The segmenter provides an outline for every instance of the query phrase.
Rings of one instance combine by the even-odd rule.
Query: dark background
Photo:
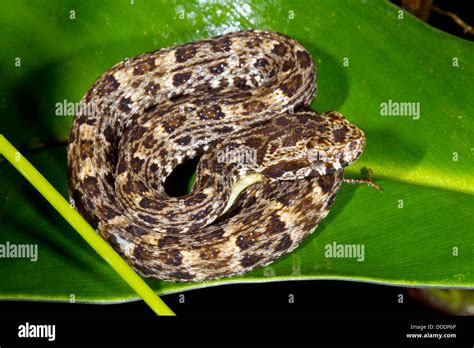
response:
[[[34,339],[19,341],[17,337],[18,325],[27,322],[41,324],[56,324],[56,342],[47,344],[70,343],[126,343],[135,346],[139,343],[202,343],[206,344],[223,342],[260,343],[278,342],[295,344],[303,342],[349,343],[404,343],[430,345],[443,344],[472,347],[474,340],[474,318],[449,317],[432,309],[409,296],[404,288],[352,282],[314,280],[255,284],[227,285],[183,292],[185,303],[179,303],[180,293],[168,295],[161,297],[180,318],[159,318],[141,301],[112,305],[97,305],[20,301],[0,302],[0,347],[10,347],[14,343],[28,343],[36,346],[47,341]],[[436,341],[430,340],[407,341],[405,337],[411,324],[426,324],[431,323],[457,323],[457,339]],[[470,10],[471,1],[444,1],[438,0],[433,3],[441,9],[455,13],[467,23],[474,26],[474,12]],[[432,12],[428,23],[472,42],[474,35],[466,34],[451,18]],[[295,303],[288,303],[289,294],[294,294]],[[403,303],[398,303],[400,293],[403,295]],[[401,1],[392,1],[398,5]]]
[[[0,302],[0,347],[11,347],[13,343],[29,344],[36,347],[39,343],[52,345],[44,339],[21,339],[17,338],[18,326],[26,324],[56,324],[56,343],[97,344],[125,344],[133,347],[151,343],[156,347],[165,344],[206,344],[241,343],[266,344],[283,343],[293,347],[304,343],[314,345],[339,343],[351,347],[355,344],[403,344],[434,346],[441,344],[451,347],[471,347],[474,340],[474,317],[451,317],[432,310],[408,296],[404,288],[342,281],[294,281],[258,284],[225,285],[183,292],[185,303],[180,303],[180,293],[168,295],[161,297],[179,317],[172,318],[158,317],[141,301],[111,305],[97,305],[41,302]],[[432,331],[454,333],[458,336],[454,339],[407,339],[406,334],[415,332],[410,325],[455,324],[456,330]],[[294,303],[288,303],[289,294],[294,294]],[[403,295],[403,303],[398,302],[400,293]]]
[[[447,12],[451,12],[455,14],[466,23],[471,26],[474,26],[474,19],[473,2],[470,0],[434,0],[433,5]],[[434,11],[431,11],[427,22],[431,25],[451,34],[467,40],[474,41],[474,35],[466,33],[464,33],[463,28],[457,24],[449,17],[438,13]],[[403,0],[391,0],[391,2],[399,6]],[[426,2],[426,0],[415,0],[411,2]]]

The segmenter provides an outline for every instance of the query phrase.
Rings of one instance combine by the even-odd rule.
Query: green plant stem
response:
[[[157,315],[175,315],[173,311],[167,306],[132,268],[122,259],[120,255],[105,242],[87,222],[41,174],[4,136],[0,134],[0,153],[22,174],[65,219],[86,241],[127,283],[149,306]]]

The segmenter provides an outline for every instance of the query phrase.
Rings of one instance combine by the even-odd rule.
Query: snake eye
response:
[[[309,140],[306,144],[307,154],[311,161],[318,161],[322,160],[327,152],[327,150],[331,148],[331,144],[326,138],[322,137],[314,137]]]

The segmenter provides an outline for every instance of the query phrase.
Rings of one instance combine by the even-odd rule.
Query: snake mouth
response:
[[[361,140],[352,140],[338,147],[326,148],[318,147],[320,148],[308,147],[307,152],[308,160],[311,164],[311,168],[320,175],[324,175],[334,171],[339,170],[355,162],[360,156],[365,145],[365,141]]]

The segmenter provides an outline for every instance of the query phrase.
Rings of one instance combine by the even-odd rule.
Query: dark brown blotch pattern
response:
[[[237,237],[236,240],[235,244],[242,250],[248,249],[249,247],[253,245],[257,242],[258,238],[257,234],[254,232],[247,232],[249,233],[242,234]]]
[[[198,235],[195,237],[197,242],[199,243],[204,242],[210,242],[219,240],[223,237],[225,232],[224,232],[223,228],[219,227],[205,234]],[[195,230],[194,233],[199,233],[199,230]]]
[[[318,183],[323,193],[328,193],[332,191],[334,184],[334,175],[330,174],[326,175],[325,175],[318,177]]]
[[[133,74],[136,75],[141,75],[145,74],[149,72],[155,68],[155,59],[152,57],[150,57],[137,63],[134,67]]]
[[[294,68],[295,67],[295,63],[294,60],[290,59],[290,60],[285,61],[282,67],[282,71],[285,72],[286,72]]]
[[[115,209],[109,206],[103,205],[104,206],[100,207],[100,210],[102,214],[107,220],[111,220],[116,217],[121,215],[121,213]]]
[[[284,93],[286,96],[290,97],[294,96],[297,90],[298,90],[302,83],[302,76],[298,74],[291,77],[285,82],[281,85],[281,89]]]
[[[192,280],[194,277],[195,276],[189,273],[190,272],[180,271],[176,271],[178,272],[173,272],[168,275],[174,279],[185,281]]]
[[[137,214],[137,217],[143,221],[144,221],[150,224],[156,224],[158,223],[158,219],[152,217],[148,215],[142,214]]]
[[[86,115],[81,115],[77,117],[76,116],[75,123],[76,121],[78,126],[85,124],[92,126],[96,124],[96,118],[92,116]]]
[[[188,81],[191,78],[192,74],[191,72],[184,72],[182,73],[178,73],[173,76],[173,85],[176,87],[178,87],[182,85]]]
[[[177,138],[175,141],[177,144],[183,146],[188,145],[190,144],[192,139],[190,135],[187,135],[180,138]]]
[[[211,210],[211,207],[207,207],[207,208],[201,210],[194,214],[190,215],[190,218],[193,220],[200,220],[206,218],[209,214]]]
[[[342,142],[346,137],[349,132],[349,129],[344,125],[343,127],[335,129],[332,133],[336,142]]]
[[[143,146],[149,149],[153,148],[153,147],[156,143],[157,142],[153,134],[148,134],[143,141]]]
[[[299,192],[297,190],[293,190],[282,195],[277,198],[277,201],[281,203],[285,206],[290,206],[293,202],[298,196]]]
[[[93,141],[89,139],[86,139],[81,141],[81,149],[80,156],[82,160],[84,160],[89,157],[90,158],[92,158],[94,153],[94,143]]]
[[[91,195],[94,196],[98,196],[100,192],[98,185],[98,180],[96,177],[92,176],[86,176],[83,180],[81,186],[83,190],[87,192]]]
[[[183,125],[186,120],[186,116],[182,115],[179,115],[181,116],[174,117],[167,120],[162,123],[162,125],[166,131],[167,133],[171,133],[178,128]]]
[[[270,234],[276,234],[280,233],[284,231],[286,226],[284,222],[282,221],[281,220],[277,214],[273,213],[273,214],[269,223],[267,226],[267,232]]]
[[[244,102],[243,106],[245,110],[249,113],[257,113],[263,111],[267,106],[263,101],[257,100],[252,100],[254,101],[250,101]]]
[[[222,126],[224,127],[215,128],[215,131],[218,133],[222,134],[229,133],[233,131],[233,127],[229,126]]]
[[[141,139],[147,131],[147,128],[140,126],[136,127],[134,127],[134,128],[130,130],[130,139],[129,137],[130,142],[135,142]]]
[[[176,62],[179,63],[183,63],[192,58],[195,56],[198,50],[197,46],[193,45],[186,45],[180,47],[176,49],[175,56]]]
[[[234,83],[235,87],[236,87],[241,90],[246,91],[251,89],[252,87],[247,84],[247,79],[242,77],[235,77],[234,79]]]
[[[288,49],[285,44],[281,43],[276,45],[275,45],[272,50],[272,52],[281,57],[285,56],[288,52]]]
[[[240,262],[243,267],[246,268],[250,267],[254,265],[260,260],[262,259],[262,257],[257,255],[253,255],[249,254],[250,255],[245,255]]]
[[[260,59],[257,59],[254,65],[255,67],[259,68],[263,68],[269,65],[269,63],[267,59],[263,58],[258,58]]]
[[[188,198],[184,201],[184,204],[187,206],[193,206],[199,204],[201,204],[207,197],[207,195],[203,193],[199,193],[195,195]]]
[[[212,41],[211,48],[213,52],[218,53],[225,52],[229,52],[231,48],[232,43],[231,39],[227,38],[224,38],[220,39]]]
[[[109,143],[113,143],[115,138],[115,134],[111,126],[109,125],[104,129],[103,133],[105,140]]]
[[[94,90],[97,91],[97,95],[101,97],[108,95],[115,91],[120,87],[120,83],[117,80],[112,74],[108,74],[102,79],[97,82],[94,86],[96,88],[92,88],[88,91],[84,100],[87,102],[89,102],[93,94]]]
[[[274,165],[269,166],[264,170],[262,172],[264,175],[269,177],[274,178],[282,177],[284,173],[289,172],[295,172],[299,169],[307,167],[311,164],[304,159],[297,160],[284,162],[280,162]]]
[[[211,73],[215,75],[220,74],[222,73],[227,65],[226,63],[222,62],[220,63],[219,63],[210,67],[209,70]]]
[[[157,200],[145,197],[140,200],[139,204],[142,208],[149,209],[157,210],[164,209],[162,208],[166,205],[158,200]]]
[[[147,234],[148,232],[147,230],[139,226],[135,225],[130,225],[125,228],[126,231],[136,237],[139,237]]]
[[[161,258],[165,264],[173,266],[180,266],[182,263],[182,256],[179,250],[177,249],[170,249],[172,250],[167,250],[161,257]]]
[[[131,110],[131,105],[132,103],[131,98],[127,97],[124,97],[120,99],[119,105],[119,109],[124,112],[127,113],[129,113]]]
[[[131,170],[135,173],[139,173],[142,168],[145,161],[145,159],[142,159],[138,157],[133,157],[131,161],[130,162],[130,166]]]
[[[136,247],[135,248],[133,252],[134,255],[137,260],[146,261],[152,261],[154,258],[154,254],[141,244]]]
[[[215,248],[211,247],[208,247],[201,251],[200,256],[201,259],[206,260],[211,260],[216,259],[219,253],[219,250]]]
[[[144,90],[148,95],[156,95],[156,93],[160,90],[160,86],[159,84],[152,81],[150,81],[145,85]]]
[[[299,51],[295,54],[297,55],[297,59],[299,63],[301,68],[307,68],[312,65],[312,60],[308,53],[305,51]]]
[[[175,248],[180,245],[179,243],[180,239],[179,237],[169,236],[165,236],[158,240],[158,246],[160,249],[173,247]]]
[[[277,252],[281,252],[287,250],[292,244],[292,242],[290,237],[288,234],[284,234],[286,235],[283,235],[279,242],[275,247],[275,251]]]
[[[221,108],[218,104],[212,104],[214,105],[206,106],[202,107],[198,112],[198,117],[202,120],[216,120],[223,119],[225,116]]]

